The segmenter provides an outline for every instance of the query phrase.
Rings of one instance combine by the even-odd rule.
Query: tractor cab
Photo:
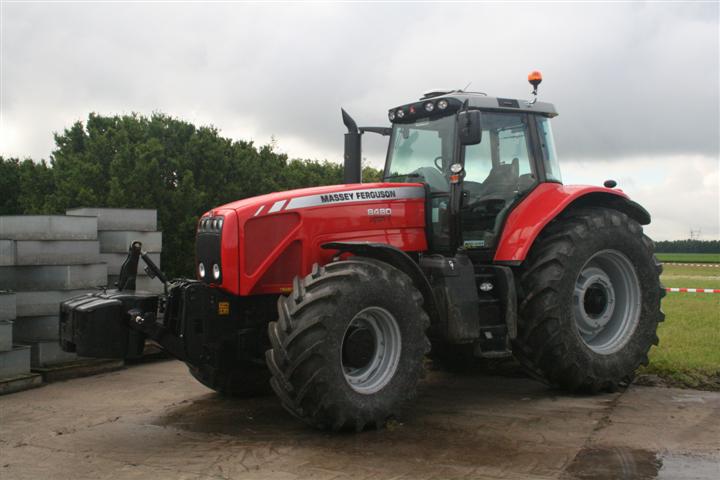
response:
[[[386,182],[422,182],[427,186],[431,250],[439,252],[452,251],[459,247],[484,256],[491,254],[498,242],[504,221],[512,208],[540,182],[562,182],[549,120],[557,114],[552,104],[491,97],[478,93],[453,91],[427,93],[420,101],[390,109],[388,116],[392,125],[384,175]]]

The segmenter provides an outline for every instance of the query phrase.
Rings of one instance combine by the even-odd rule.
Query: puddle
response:
[[[240,435],[250,433],[269,433],[281,431],[286,432],[289,426],[292,430],[302,430],[302,425],[298,422],[288,422],[288,416],[273,396],[256,397],[240,401],[234,398],[221,396],[214,394],[208,394],[207,396],[169,408],[164,414],[156,418],[153,423],[160,426],[177,428],[198,433],[233,435]]]
[[[585,448],[579,452],[573,461],[566,470],[567,478],[589,480],[648,480],[657,478],[659,472],[663,464],[656,453],[643,450],[635,450],[620,448]]]
[[[661,454],[645,450],[621,448],[585,448],[579,452],[573,461],[566,470],[564,478],[578,480],[649,480],[653,479],[664,480],[717,480],[720,476],[720,458],[711,458],[693,455],[673,454]]]

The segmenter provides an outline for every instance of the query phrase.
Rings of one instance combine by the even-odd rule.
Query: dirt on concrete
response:
[[[386,429],[355,434],[331,434],[310,429],[287,414],[273,396],[245,399],[223,398],[194,381],[181,362],[165,361],[135,366],[126,370],[48,385],[42,388],[0,397],[0,479],[14,479],[340,479],[345,478],[406,479],[716,479],[720,478],[720,393],[652,387],[633,386],[623,393],[588,396],[563,395],[527,378],[492,376],[475,373],[454,374],[432,370],[423,384],[415,408]]]
[[[644,373],[637,376],[634,382],[636,385],[680,388],[702,390],[720,392],[720,371],[713,373],[707,373],[699,371],[691,372],[658,372],[661,374],[648,374]]]

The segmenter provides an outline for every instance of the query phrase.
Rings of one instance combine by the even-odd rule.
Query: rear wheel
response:
[[[638,223],[619,211],[600,208],[586,208],[565,213],[546,228],[538,238],[519,276],[522,299],[519,307],[518,336],[513,345],[513,352],[521,363],[534,375],[557,387],[572,391],[612,391],[631,382],[639,365],[647,365],[649,348],[658,343],[657,326],[664,318],[659,301],[665,293],[659,281],[661,267],[653,255],[653,245]]]
[[[396,416],[415,394],[417,383],[423,372],[423,359],[430,347],[424,331],[429,327],[429,319],[422,307],[423,298],[408,276],[386,263],[360,257],[353,257],[349,260],[332,263],[322,267],[315,265],[312,273],[303,279],[295,279],[292,295],[278,299],[279,321],[269,324],[269,335],[272,346],[266,353],[267,364],[272,374],[271,385],[288,411],[305,422],[319,428],[363,430],[366,426],[381,427],[389,417]]]
[[[641,298],[641,289],[635,268],[629,259],[620,251],[609,249],[597,252],[586,262],[576,280],[573,295],[573,317],[581,339],[587,347],[599,354],[611,354],[621,349],[631,338],[639,323]]]

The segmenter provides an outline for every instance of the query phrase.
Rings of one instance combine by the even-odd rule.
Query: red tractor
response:
[[[254,394],[272,387],[284,407],[298,418],[318,428],[358,429],[381,426],[413,398],[429,352],[440,360],[465,361],[473,356],[494,358],[514,355],[531,375],[566,391],[612,391],[629,383],[655,343],[658,323],[662,321],[660,267],[642,227],[651,221],[648,212],[607,181],[604,187],[562,185],[550,124],[556,112],[552,104],[459,91],[433,91],[414,102],[389,110],[390,127],[360,127],[345,112],[345,184],[281,192],[241,200],[212,209],[199,219],[196,244],[197,279],[167,280],[134,242],[116,289],[77,297],[61,305],[61,346],[82,356],[124,358],[140,355],[148,337],[188,364],[191,374],[206,386],[226,394]],[[360,183],[360,139],[367,131],[390,136],[383,183]],[[165,296],[134,291],[138,258],[145,258],[148,270],[166,284]],[[529,79],[536,89],[541,77],[535,71]]]

